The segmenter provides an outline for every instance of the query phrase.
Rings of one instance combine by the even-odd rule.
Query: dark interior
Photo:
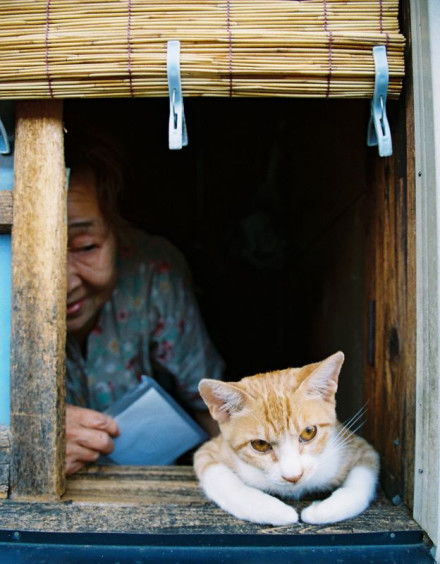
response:
[[[365,353],[365,330],[364,281],[369,272],[365,265],[367,160],[366,136],[369,102],[362,100],[205,99],[185,99],[189,146],[180,151],[168,150],[168,99],[70,101],[66,103],[66,127],[72,127],[78,119],[94,122],[117,138],[124,148],[129,172],[121,204],[125,217],[150,232],[164,235],[183,251],[190,265],[200,306],[211,336],[226,362],[228,379],[319,360],[339,349],[346,353],[346,363],[341,378],[338,399],[339,419],[350,417],[362,404],[362,375]]]

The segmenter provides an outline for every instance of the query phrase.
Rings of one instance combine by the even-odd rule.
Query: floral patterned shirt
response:
[[[142,374],[151,375],[182,404],[196,410],[207,409],[196,388],[203,377],[221,379],[224,365],[208,336],[192,291],[188,269],[180,252],[165,239],[132,229],[128,229],[121,235],[117,263],[118,279],[110,300],[102,308],[95,327],[88,337],[87,346],[87,358],[83,356],[76,340],[68,336],[67,343],[67,364],[66,401],[72,404],[103,411],[130,389],[137,385]]]

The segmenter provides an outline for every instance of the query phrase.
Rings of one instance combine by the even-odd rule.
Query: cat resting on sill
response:
[[[219,423],[221,434],[203,445],[195,454],[194,462],[195,470],[205,494],[223,509],[238,518],[258,523],[284,525],[298,522],[299,516],[296,510],[270,494],[298,499],[306,493],[333,490],[329,497],[321,501],[315,501],[301,512],[301,521],[314,524],[330,523],[354,517],[366,509],[375,495],[379,469],[379,456],[368,443],[337,421],[335,410],[335,397],[339,373],[344,360],[343,352],[338,352],[319,363],[247,377],[237,382],[224,382],[205,379],[200,382],[199,390],[214,419]]]

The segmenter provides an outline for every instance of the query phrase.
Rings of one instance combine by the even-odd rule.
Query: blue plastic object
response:
[[[392,156],[392,143],[391,134],[386,112],[386,106],[389,77],[387,55],[385,46],[375,46],[373,49],[373,55],[375,67],[375,81],[374,94],[371,103],[371,113],[368,127],[367,142],[367,146],[378,146],[378,152],[381,157]]]
[[[10,374],[10,316],[11,294],[11,260],[10,235],[1,234],[0,237],[0,425],[9,425],[10,411],[9,372]]]
[[[9,425],[10,417],[10,343],[11,321],[11,236],[8,234],[0,234],[0,425]],[[2,122],[1,121],[0,132],[0,190],[12,190],[13,184],[13,155],[3,154],[9,152],[11,148],[8,135]],[[4,104],[0,104],[0,112],[8,117],[12,117],[12,107],[6,104],[6,110]]]

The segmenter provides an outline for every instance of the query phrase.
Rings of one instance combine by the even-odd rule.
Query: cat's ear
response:
[[[199,384],[199,391],[204,401],[208,407],[212,417],[219,423],[223,423],[229,420],[231,415],[240,411],[243,407],[245,400],[245,395],[239,389],[228,383],[210,379],[202,379]]]
[[[333,399],[338,387],[338,379],[341,368],[345,358],[343,352],[338,352],[322,361],[318,366],[304,381],[300,387],[305,393],[306,397],[310,399],[320,399],[328,401]]]

